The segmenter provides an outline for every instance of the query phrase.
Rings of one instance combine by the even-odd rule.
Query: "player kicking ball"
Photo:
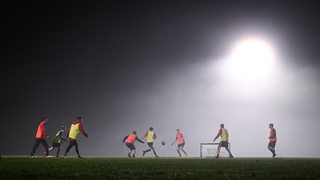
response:
[[[131,158],[131,157],[135,158],[136,149],[134,145],[134,144],[136,140],[142,143],[144,143],[143,141],[138,138],[136,134],[137,134],[136,131],[133,131],[132,133],[127,136],[123,139],[123,143],[125,142],[126,145],[129,149],[128,157]]]
[[[148,152],[150,152],[152,150],[155,156],[158,158],[158,155],[157,155],[153,146],[153,143],[156,138],[157,138],[156,135],[153,130],[153,127],[151,127],[150,126],[149,131],[145,132],[147,133],[142,137],[142,139],[146,137],[147,137],[147,143],[149,147],[149,148],[143,151],[143,156]]]
[[[176,143],[178,141],[177,149],[176,150],[179,155],[180,158],[181,156],[180,149],[185,155],[186,157],[187,155],[187,154],[183,148],[185,144],[185,140],[183,135],[178,128],[176,131],[177,132],[176,136],[176,140],[170,145],[172,145]]]
[[[221,140],[217,149],[217,154],[216,158],[219,158],[220,150],[221,147],[223,147],[227,150],[229,154],[229,158],[233,158],[233,154],[232,156],[230,149],[228,147],[228,139],[229,135],[227,129],[224,128],[224,124],[221,124],[220,127],[220,129],[217,135],[214,139],[213,142],[220,136],[221,136]]]

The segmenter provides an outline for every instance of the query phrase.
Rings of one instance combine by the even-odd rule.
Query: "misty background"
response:
[[[78,139],[81,156],[126,156],[128,149],[122,142],[123,138],[135,129],[141,138],[152,125],[158,138],[155,142],[155,148],[159,156],[177,156],[175,146],[169,146],[175,140],[176,128],[180,129],[186,140],[185,149],[190,157],[199,157],[200,142],[211,142],[218,132],[220,123],[224,124],[230,135],[231,150],[235,157],[268,157],[272,155],[267,148],[269,132],[268,123],[274,123],[278,138],[276,147],[277,157],[320,157],[319,116],[320,83],[317,33],[319,29],[316,16],[318,12],[313,4],[285,3],[249,3],[236,4],[232,3],[198,2],[171,3],[167,2],[111,2],[103,5],[67,4],[53,8],[41,9],[17,8],[6,14],[7,20],[4,28],[6,45],[2,75],[4,82],[2,99],[3,115],[1,130],[2,143],[0,153],[6,155],[29,155],[33,144],[37,128],[42,116],[48,116],[46,130],[50,136],[47,140],[49,145],[61,125],[69,127],[76,116],[84,116],[83,127],[89,135],[89,140],[82,136]],[[269,39],[276,52],[276,68],[268,77],[247,82],[240,81],[225,74],[222,66],[234,43],[240,38],[249,34],[254,34]],[[147,144],[136,142],[137,156],[142,156],[142,150],[147,148]],[[36,153],[42,154],[44,148],[40,145]],[[160,141],[165,141],[168,145],[162,146]],[[72,148],[70,155],[75,154]]]

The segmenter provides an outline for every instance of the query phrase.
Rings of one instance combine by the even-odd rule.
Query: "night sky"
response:
[[[2,53],[2,97],[1,140],[0,153],[8,155],[29,155],[34,141],[36,130],[42,116],[48,117],[47,130],[50,136],[47,140],[49,144],[61,125],[69,127],[76,116],[84,116],[83,126],[89,135],[89,140],[80,135],[79,142],[80,153],[85,156],[90,155],[126,156],[127,150],[121,140],[133,130],[137,130],[139,138],[152,126],[159,138],[154,145],[160,156],[177,156],[174,147],[159,145],[162,140],[171,143],[175,138],[175,129],[180,128],[186,139],[185,150],[192,156],[199,156],[199,143],[212,141],[218,131],[220,123],[224,123],[230,134],[233,154],[237,156],[271,156],[266,147],[268,142],[268,123],[273,122],[278,132],[279,140],[276,147],[280,156],[301,156],[320,157],[320,134],[318,128],[320,124],[320,66],[319,55],[320,39],[319,10],[316,1],[220,1],[111,1],[99,3],[71,1],[62,3],[43,4],[43,9],[31,4],[14,8],[2,7],[2,43],[4,47]],[[229,87],[214,73],[208,75],[208,69],[228,53],[235,40],[249,34],[253,34],[269,38],[277,52],[281,76],[257,94],[236,92],[246,90],[245,88]],[[148,145],[137,142],[138,156]],[[43,148],[40,144],[37,152],[42,154]]]

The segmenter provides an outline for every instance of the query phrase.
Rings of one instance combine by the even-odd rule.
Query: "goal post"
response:
[[[215,157],[217,154],[216,155],[217,149],[220,143],[200,143],[200,158],[207,157]],[[225,148],[223,146],[220,150],[220,157],[228,157],[229,155]],[[228,146],[231,151],[231,145],[232,144],[228,143]]]

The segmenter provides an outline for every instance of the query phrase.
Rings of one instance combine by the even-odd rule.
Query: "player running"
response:
[[[181,156],[180,149],[185,155],[186,157],[187,155],[187,154],[183,148],[185,144],[185,140],[183,135],[180,131],[180,129],[177,129],[176,132],[177,132],[175,141],[170,145],[172,145],[178,141],[177,149],[176,150],[181,158]]]
[[[36,137],[35,137],[36,139],[31,152],[31,156],[33,159],[36,150],[38,147],[40,143],[44,146],[45,150],[46,153],[43,155],[47,156],[49,155],[48,146],[48,145],[45,139],[47,137],[49,137],[47,133],[45,131],[45,127],[47,120],[47,118],[46,117],[42,117],[41,121],[39,125],[36,133]]]
[[[51,151],[56,148],[58,149],[56,153],[56,157],[59,157],[59,154],[62,148],[62,143],[63,141],[67,141],[67,139],[65,137],[65,127],[63,126],[61,126],[61,128],[56,134],[55,138],[53,140],[52,147],[49,148],[49,151]]]
[[[131,157],[135,158],[136,149],[134,145],[134,144],[136,140],[142,143],[144,143],[143,141],[138,138],[136,134],[137,134],[136,131],[133,131],[132,133],[127,136],[123,139],[123,143],[125,142],[126,145],[129,149],[128,157],[131,158]]]
[[[153,130],[153,127],[150,127],[149,129],[141,139],[145,139],[143,138],[147,137],[147,143],[149,147],[149,148],[143,151],[143,156],[148,152],[152,150],[155,156],[158,158],[158,157],[153,146],[153,143],[156,138],[157,138],[156,135]]]
[[[268,148],[272,153],[273,154],[272,157],[275,157],[276,155],[275,151],[275,147],[277,139],[276,135],[276,131],[273,124],[271,123],[269,124],[270,132],[269,141]]]
[[[70,141],[68,146],[64,154],[63,153],[63,157],[64,159],[67,155],[70,149],[74,146],[75,146],[75,150],[78,156],[78,158],[82,158],[79,153],[78,145],[77,140],[76,140],[80,132],[86,137],[88,138],[88,134],[85,131],[82,125],[82,117],[78,116],[74,122],[72,124],[68,132],[67,138],[68,137]]]
[[[219,158],[220,150],[221,147],[223,147],[227,150],[229,154],[229,158],[233,158],[233,154],[232,156],[230,149],[228,147],[228,139],[229,135],[227,129],[224,128],[224,124],[221,124],[220,127],[220,129],[216,137],[214,138],[213,142],[220,136],[221,136],[221,140],[217,149],[217,154],[216,158]]]

